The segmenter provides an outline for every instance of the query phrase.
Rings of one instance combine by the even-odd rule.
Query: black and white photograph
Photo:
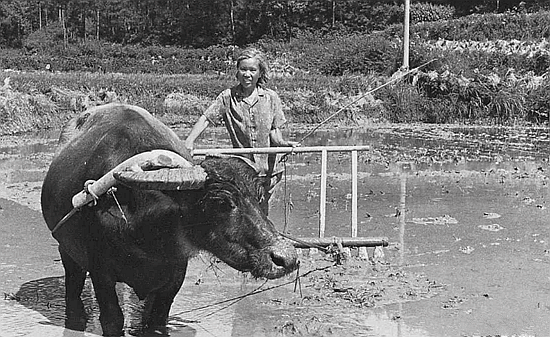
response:
[[[292,337],[550,337],[550,0],[430,0],[0,0],[0,337]]]

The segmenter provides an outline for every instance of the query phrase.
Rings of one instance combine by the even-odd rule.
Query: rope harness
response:
[[[99,196],[93,192],[90,188],[96,181],[97,180],[87,180],[84,184],[83,190],[86,195],[90,195],[93,199],[88,203],[92,203],[94,204],[90,206],[96,206],[98,202],[99,198]],[[73,209],[62,218],[51,231],[52,234],[55,234],[59,228],[73,216],[76,212],[80,211],[81,207],[73,207]],[[114,197],[114,192],[113,195]]]
[[[84,184],[83,190],[86,194],[91,196],[92,199],[87,205],[91,207],[96,206],[100,197],[96,194],[89,187],[94,184],[97,180],[87,180]],[[79,207],[75,207],[61,219],[51,231],[52,235],[66,222],[77,212],[80,211],[83,206]],[[128,224],[128,220],[116,196],[117,188],[113,186],[109,189],[106,193],[112,197],[117,205],[121,213],[121,217],[122,217],[126,224]]]
[[[119,209],[121,214],[121,216],[127,225],[128,225],[128,221],[122,208],[115,194],[117,190],[117,188],[113,186],[106,192],[113,198]]]
[[[95,183],[97,181],[95,180],[87,180],[84,184],[84,189],[83,189],[85,193],[91,195],[93,199],[93,206],[95,206],[97,205],[97,201],[99,198],[99,196],[94,193],[89,187]]]

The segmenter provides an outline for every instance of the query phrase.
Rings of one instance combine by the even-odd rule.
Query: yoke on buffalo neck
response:
[[[84,183],[84,189],[72,198],[73,209],[66,216],[62,218],[52,230],[53,234],[78,210],[82,207],[95,202],[102,195],[119,183],[132,188],[143,189],[172,190],[186,190],[199,189],[203,186],[207,176],[205,170],[200,166],[191,164],[184,158],[174,152],[166,150],[154,150],[138,154],[126,160],[118,165],[96,181],[89,180]]]

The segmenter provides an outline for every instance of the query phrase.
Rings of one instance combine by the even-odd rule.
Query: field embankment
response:
[[[121,102],[138,105],[148,110],[167,124],[192,124],[223,89],[235,83],[234,76],[225,74],[211,75],[170,75],[148,74],[111,74],[78,72],[64,73],[43,72],[0,72],[0,78],[6,81],[0,92],[0,134],[11,134],[58,126],[75,114],[93,106],[113,102]],[[365,111],[382,109],[381,101],[377,100],[371,95],[362,95],[380,80],[374,77],[339,77],[311,76],[274,79],[270,86],[277,90],[283,101],[285,113],[290,121],[296,123],[317,123],[342,106],[356,102],[334,119],[359,124],[365,116]],[[342,87],[353,84],[353,89],[349,88],[343,93]],[[371,120],[375,114],[369,114]]]

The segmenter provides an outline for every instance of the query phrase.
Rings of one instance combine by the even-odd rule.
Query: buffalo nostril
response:
[[[273,251],[271,253],[271,258],[274,264],[288,270],[292,270],[296,268],[297,258],[295,254],[283,254],[279,252]]]

